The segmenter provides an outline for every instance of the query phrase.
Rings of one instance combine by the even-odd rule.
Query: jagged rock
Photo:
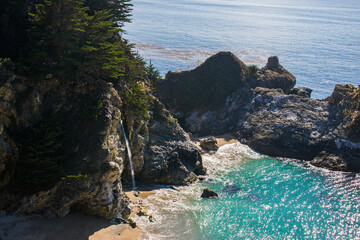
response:
[[[204,63],[194,70],[177,73],[168,72],[164,81],[157,87],[157,95],[174,116],[178,118],[179,122],[183,128],[199,136],[218,135],[233,131],[234,127],[233,123],[241,120],[247,112],[247,107],[253,95],[251,88],[262,87],[280,89],[285,92],[289,92],[295,85],[295,77],[280,65],[277,57],[270,57],[267,65],[263,68],[252,74],[247,66],[234,55],[229,52],[221,52],[206,60]],[[304,94],[300,90],[298,94]]]
[[[149,142],[144,154],[144,165],[140,174],[141,178],[143,181],[167,184],[172,184],[181,185],[193,182],[197,179],[196,174],[203,174],[205,170],[202,165],[202,159],[198,149],[194,143],[190,141],[189,137],[170,114],[159,101],[155,101],[152,116],[148,126],[149,132]]]
[[[217,150],[219,148],[217,142],[216,138],[214,137],[207,137],[209,138],[201,139],[200,142],[200,147],[206,150]]]
[[[180,118],[193,110],[216,110],[218,107],[223,105],[227,97],[237,89],[244,86],[248,86],[248,83],[245,81],[248,70],[247,66],[233,54],[229,52],[220,52],[209,58],[202,64],[194,70],[181,72],[168,72],[166,75],[165,80],[161,82],[157,88],[157,93],[160,99],[175,117]]]
[[[217,198],[219,197],[218,193],[217,193],[213,191],[208,188],[204,188],[206,189],[203,189],[203,191],[201,195],[201,198]]]
[[[278,57],[276,56],[271,56],[273,57],[269,57],[268,60],[267,64],[266,65],[267,68],[273,71],[277,70],[280,66]]]
[[[356,89],[353,85],[349,84],[342,85],[338,84],[337,84],[334,89],[332,93],[327,99],[332,105],[338,105],[345,100],[349,100],[350,94],[355,92],[356,90]]]
[[[343,171],[347,171],[348,169],[347,165],[349,165],[339,156],[337,156],[333,154],[330,154],[324,151],[322,151],[319,155],[314,158],[310,163],[315,166],[329,169],[334,170]]]
[[[288,95],[276,89],[256,88],[254,91],[255,95],[249,107],[249,111],[241,125],[237,134],[241,141],[251,147],[255,150],[271,156],[284,157],[288,157],[307,160],[313,159],[329,142],[334,141],[333,137],[327,133],[328,129],[336,128],[328,122],[329,114],[328,110],[329,106],[328,102],[323,102],[309,98],[305,98],[295,95]]]
[[[266,66],[258,71],[257,72],[257,78],[253,80],[252,85],[253,88],[257,87],[272,88],[281,88],[285,93],[289,93],[291,89],[295,86],[296,82],[296,80],[294,76],[279,64],[279,60],[278,57],[274,56],[275,57],[270,57]]]
[[[294,88],[289,91],[289,94],[293,94],[304,97],[310,98],[311,96],[312,89],[304,87],[296,87],[298,88]]]
[[[181,125],[195,136],[202,136],[219,134],[230,132],[237,136],[240,141],[248,145],[257,151],[271,156],[295,158],[305,160],[312,160],[317,157],[316,163],[322,158],[320,152],[325,151],[329,156],[336,156],[342,159],[348,171],[360,171],[360,163],[359,159],[360,151],[360,115],[359,111],[360,97],[360,89],[350,85],[337,85],[329,98],[322,100],[310,99],[311,89],[302,87],[294,88],[296,82],[295,77],[281,66],[277,57],[270,57],[266,66],[254,73],[249,71],[237,58],[228,53],[220,53],[206,60],[199,68],[189,71],[169,75],[164,81],[158,90],[158,94],[163,102],[178,119]],[[215,83],[223,81],[231,81],[236,78],[241,84],[231,86],[231,91],[228,85],[220,85]],[[222,100],[216,104],[211,104],[210,100],[219,91]],[[187,87],[196,85],[201,86],[195,91],[186,91]],[[194,102],[196,105],[187,104],[180,98],[185,98]],[[181,89],[178,96],[171,95],[175,90]],[[212,77],[201,71],[205,69],[211,73]],[[194,99],[200,93],[204,98]],[[338,169],[343,169],[341,162],[333,160],[340,164]],[[210,62],[217,62],[217,67],[213,66]],[[232,68],[225,68],[230,65],[238,67]],[[328,157],[325,159],[336,159],[333,157]],[[328,166],[332,168],[331,164],[322,164]],[[225,61],[213,61],[221,59]],[[241,68],[242,74],[238,74]],[[226,73],[222,69],[226,69]]]
[[[241,142],[246,144],[255,150],[271,156],[295,158],[305,160],[313,160],[314,165],[335,169],[360,172],[360,163],[359,159],[360,151],[360,144],[353,141],[348,135],[347,130],[349,123],[349,117],[344,113],[351,107],[344,107],[347,102],[339,103],[339,100],[327,101],[306,98],[296,95],[289,95],[277,90],[272,89],[256,88],[254,91],[255,95],[249,106],[249,111],[243,121],[237,124],[239,127],[237,135]],[[327,153],[320,154],[323,150]]]

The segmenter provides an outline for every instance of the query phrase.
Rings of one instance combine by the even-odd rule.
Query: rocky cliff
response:
[[[128,200],[121,187],[129,178],[129,162],[125,149],[125,142],[121,124],[123,119],[134,156],[135,177],[138,182],[173,184],[187,184],[197,179],[196,174],[204,173],[201,157],[195,145],[190,142],[188,136],[160,102],[148,93],[152,100],[150,111],[144,119],[136,118],[123,110],[124,100],[121,89],[103,81],[83,82],[61,82],[51,77],[34,81],[19,77],[4,69],[0,69],[0,209],[12,212],[39,213],[49,216],[64,216],[73,208],[88,214],[110,218],[122,212],[127,212]]]
[[[158,86],[158,96],[179,120],[182,126],[194,135],[214,135],[230,132],[237,136],[240,141],[248,145],[257,151],[275,157],[286,157],[312,161],[314,165],[337,170],[353,171],[360,172],[360,145],[358,136],[359,112],[359,89],[349,85],[338,85],[331,96],[324,100],[310,99],[311,89],[302,87],[294,88],[296,82],[295,77],[281,66],[277,57],[270,57],[266,66],[258,70],[248,67],[230,52],[221,52],[211,57],[195,70],[178,73],[167,73],[165,81]],[[198,99],[198,104],[193,106],[186,104],[182,98],[190,99]],[[172,97],[169,101],[168,91],[174,87],[181,89],[172,92]],[[211,75],[201,75],[200,72],[211,72]],[[196,93],[189,92],[188,88],[196,89]],[[217,103],[212,105],[206,105],[216,99]],[[216,91],[220,88],[220,97],[216,96]],[[216,62],[216,68],[210,63]],[[199,99],[197,95],[206,96]]]

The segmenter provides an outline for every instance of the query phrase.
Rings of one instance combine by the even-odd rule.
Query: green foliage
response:
[[[146,65],[146,73],[151,85],[151,88],[154,92],[156,89],[156,87],[158,83],[162,81],[162,78],[159,71],[158,71],[150,61],[150,63],[147,67]]]
[[[110,0],[106,1],[102,0],[86,0],[85,5],[89,7],[89,12],[88,10],[89,15],[92,15],[99,11],[106,10],[110,10],[112,15],[111,21],[115,23],[118,28],[119,28],[123,27],[125,22],[130,22],[131,13],[130,15],[130,13],[132,9],[132,4],[130,4],[130,0]],[[122,31],[121,28],[120,31]]]
[[[110,10],[95,11],[93,15],[88,15],[89,8],[85,6],[83,0],[44,0],[43,4],[37,4],[34,12],[29,14],[30,21],[33,26],[30,30],[30,35],[34,42],[32,62],[32,66],[40,72],[45,75],[49,73],[64,81],[69,80],[84,80],[117,78],[123,74],[123,70],[121,64],[123,60],[115,40],[118,30],[111,20],[113,17]]]
[[[76,175],[68,175],[64,177],[61,178],[61,180],[65,181],[67,185],[70,185],[74,183],[83,182],[88,178],[88,175],[86,174],[82,174],[80,173]]]
[[[103,105],[102,101],[99,98],[92,96],[85,99],[81,102],[81,114],[85,119],[90,121],[95,120],[97,120],[99,116],[101,113]]]
[[[54,185],[64,174],[63,166],[65,158],[64,150],[65,148],[65,142],[69,140],[63,129],[58,124],[56,116],[51,116],[48,120],[40,122],[39,124],[23,132],[19,140],[21,147],[19,157],[16,164],[15,181],[17,187],[22,191],[26,193],[30,193],[46,189]]]
[[[127,112],[132,113],[132,114],[140,119],[145,119],[147,118],[147,114],[150,108],[151,104],[151,100],[149,94],[147,94],[144,87],[141,83],[137,82],[135,82],[130,85],[130,87],[129,91],[125,93],[125,107]]]
[[[256,65],[249,65],[248,67],[249,73],[248,71],[248,76],[246,77],[253,78],[257,76],[257,72],[259,69],[260,68]]]

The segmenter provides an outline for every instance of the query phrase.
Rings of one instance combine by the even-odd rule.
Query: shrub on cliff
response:
[[[257,72],[259,69],[260,68],[256,65],[250,65],[249,67],[248,65],[248,70],[249,70],[247,74],[248,79],[249,78],[253,78],[257,77]]]
[[[151,102],[149,94],[147,94],[145,88],[142,84],[138,82],[135,82],[130,85],[130,89],[125,94],[125,108],[126,112],[131,113],[137,118],[140,119],[145,119],[149,116],[147,114],[150,108],[150,102]]]
[[[14,184],[15,188],[23,193],[32,193],[40,190],[44,190],[52,186],[65,175],[64,166],[64,162],[66,157],[64,153],[65,147],[65,143],[69,140],[67,135],[59,124],[55,115],[53,115],[46,120],[42,121],[36,125],[22,132],[18,140],[20,144],[20,153],[16,163],[16,166]]]

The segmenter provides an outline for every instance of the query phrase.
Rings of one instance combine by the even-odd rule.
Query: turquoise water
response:
[[[215,155],[205,155],[203,161],[209,172],[207,181],[186,187],[182,187],[180,193],[170,189],[157,190],[156,194],[144,200],[144,204],[156,219],[156,223],[150,223],[140,216],[136,220],[143,234],[141,239],[211,239],[215,240],[228,239],[360,239],[360,174],[334,172],[313,167],[303,162],[288,159],[280,160],[265,157],[255,153],[245,146],[237,143],[222,147]],[[220,194],[220,199],[200,199],[201,191],[206,186]]]
[[[167,71],[185,70],[194,68],[207,58],[218,51],[231,51],[247,64],[255,64],[261,67],[265,65],[268,57],[274,55],[279,56],[281,64],[296,76],[298,85],[313,88],[313,98],[324,98],[331,94],[336,83],[360,85],[360,4],[358,0],[295,0],[151,0],[134,0],[133,23],[126,25],[127,38],[136,45],[135,49],[147,60],[152,62],[164,75]],[[203,156],[203,162],[209,173],[206,181],[181,188],[180,192],[169,189],[162,189],[143,201],[143,205],[154,217],[156,221],[152,223],[143,217],[134,217],[142,234],[141,239],[219,240],[226,239],[360,239],[360,175],[330,171],[313,167],[304,162],[292,160],[278,160],[257,154],[245,146],[238,143],[222,147],[216,154]],[[200,198],[203,187],[208,187],[220,193],[220,199],[204,200]]]
[[[301,1],[289,0],[179,0],[134,0],[133,23],[126,25],[126,38],[136,44],[136,50],[146,59],[158,67],[163,75],[168,71],[185,70],[193,68],[208,57],[218,51],[225,50],[232,51],[247,64],[255,64],[261,67],[265,65],[268,57],[274,55],[279,56],[281,64],[296,76],[298,85],[313,88],[313,98],[324,98],[331,94],[335,84],[344,83],[360,84],[360,4],[358,0],[305,0]]]
[[[230,178],[232,183],[240,188],[239,192],[223,194],[219,200],[199,201],[195,203],[200,209],[196,214],[198,220],[201,224],[201,230],[206,234],[204,239],[353,239],[360,236],[360,218],[359,214],[360,194],[354,183],[358,177],[354,176],[343,176],[339,179],[335,176],[324,176],[298,166],[267,158],[255,160],[250,159],[227,174],[220,177],[225,181]],[[224,187],[223,184],[206,184],[212,189],[220,193]]]

